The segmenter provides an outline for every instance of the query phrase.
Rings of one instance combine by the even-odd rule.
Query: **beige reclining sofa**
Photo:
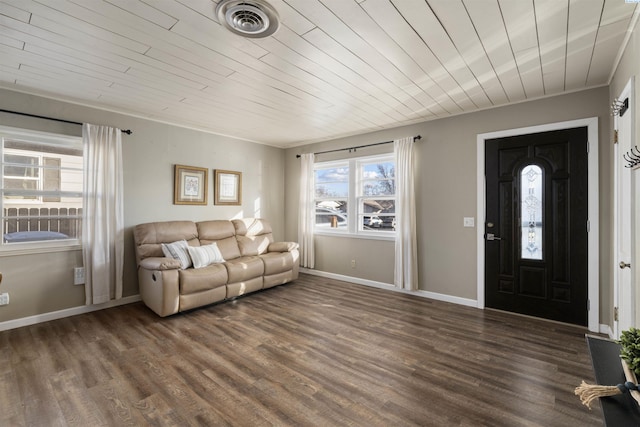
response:
[[[248,218],[239,220],[183,221],[156,222],[137,225],[134,229],[134,236],[140,295],[145,304],[156,313],[162,317],[289,282],[297,278],[299,261],[298,244],[293,242],[274,242],[271,225],[263,219]]]

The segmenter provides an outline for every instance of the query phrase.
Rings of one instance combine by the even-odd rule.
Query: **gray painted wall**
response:
[[[610,118],[608,89],[604,87],[595,89],[529,102],[357,136],[289,149],[286,155],[286,239],[297,239],[297,213],[299,161],[295,154],[380,142],[407,136],[422,135],[416,147],[418,176],[416,188],[419,265],[419,289],[446,295],[473,300],[477,299],[477,267],[476,228],[463,228],[463,217],[476,217],[477,190],[476,153],[477,134],[592,117],[599,117],[600,151],[599,163],[600,171],[600,218],[601,318],[609,319],[611,264],[610,260],[611,204],[607,196],[611,191],[611,147],[609,134]],[[319,237],[316,242],[317,270],[388,283],[393,281],[394,247],[392,242],[331,237]],[[358,261],[358,269],[350,268],[350,260],[363,258],[363,262]],[[359,149],[357,155],[368,155],[367,149]],[[326,159],[320,155],[317,161]],[[387,150],[393,150],[389,144]]]
[[[274,236],[280,239],[284,238],[284,151],[280,149],[101,110],[0,89],[0,108],[80,122],[87,122],[133,129],[133,135],[123,135],[124,178],[125,254],[124,296],[137,295],[138,291],[132,230],[134,225],[145,222],[182,219],[201,220],[259,216],[269,219],[274,229]],[[10,305],[0,307],[0,322],[21,318],[84,305],[84,287],[73,285],[73,267],[82,265],[81,250],[12,256],[0,253],[0,271],[4,276],[0,292],[10,292]],[[208,205],[204,206],[173,205],[173,164],[179,164],[209,168]],[[213,169],[241,171],[243,181],[242,206],[213,206]],[[81,126],[0,113],[0,124],[9,126],[81,136]]]

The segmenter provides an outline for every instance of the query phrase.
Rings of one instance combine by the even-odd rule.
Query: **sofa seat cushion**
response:
[[[285,271],[292,270],[293,268],[294,259],[292,253],[288,252],[283,253],[271,252],[266,254],[260,255],[263,261],[265,266],[265,275],[277,274]]]
[[[244,256],[232,260],[228,260],[223,264],[227,268],[228,276],[228,283],[234,283],[249,280],[264,274],[264,262],[257,256]]]
[[[180,284],[180,294],[183,295],[189,294],[226,285],[228,278],[227,271],[223,264],[213,264],[202,268],[196,269],[191,268],[184,270],[180,270],[179,282]]]

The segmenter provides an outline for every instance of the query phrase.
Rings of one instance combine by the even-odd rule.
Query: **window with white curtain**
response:
[[[363,237],[393,238],[395,234],[395,208],[396,204],[395,193],[395,158],[391,155],[362,157],[339,161],[317,162],[314,167],[315,209],[315,233],[320,234],[339,234]]]
[[[2,172],[0,207],[0,219],[2,223],[2,239],[0,239],[0,250],[5,251],[73,245],[80,244],[82,224],[83,182],[83,157],[82,138],[0,126],[0,168]]]

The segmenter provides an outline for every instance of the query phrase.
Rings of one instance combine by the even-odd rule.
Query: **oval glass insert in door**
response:
[[[523,168],[520,176],[521,190],[521,259],[539,260],[543,260],[543,199],[544,201],[543,188],[544,180],[543,171],[538,165],[530,164]]]

